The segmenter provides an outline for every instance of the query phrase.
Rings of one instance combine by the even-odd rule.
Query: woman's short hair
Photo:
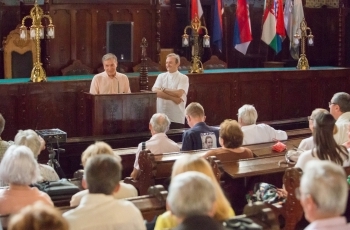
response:
[[[175,177],[175,176],[184,172],[193,171],[200,172],[206,175],[210,178],[213,183],[215,187],[217,199],[216,201],[217,207],[214,217],[217,220],[224,220],[230,217],[231,209],[232,209],[230,204],[226,198],[216,178],[210,165],[207,160],[201,157],[194,155],[188,154],[184,154],[183,156],[176,160],[173,166],[171,178]]]
[[[35,158],[37,158],[40,153],[42,147],[42,143],[40,139],[40,137],[34,130],[28,129],[26,130],[19,130],[15,137],[14,142],[17,145],[22,145],[26,146],[31,149],[33,153]]]
[[[100,141],[91,145],[82,153],[81,160],[83,166],[85,166],[88,159],[91,157],[102,154],[106,154],[115,156],[118,160],[119,161],[121,162],[121,160],[120,156],[115,153],[111,147],[111,146],[104,142]]]
[[[334,163],[330,161],[324,160],[326,161],[311,161],[307,163],[303,174],[300,183],[300,191],[305,194],[309,194],[314,200],[318,207],[318,211],[326,215],[338,216],[343,214],[345,212],[348,196],[348,186],[345,173],[343,167]]]
[[[244,136],[242,131],[237,121],[235,120],[227,119],[220,124],[220,129],[219,134],[220,132],[220,137],[222,138],[224,147],[229,148],[237,148],[241,146],[243,142],[243,138]]]
[[[7,150],[0,164],[0,179],[6,183],[12,184],[23,185],[29,185],[38,181],[41,179],[39,166],[31,150],[27,146],[23,146],[11,145]]]
[[[195,215],[207,215],[213,211],[214,204],[216,200],[216,193],[215,188],[210,178],[204,174],[199,172],[192,171],[188,171],[180,174],[173,177],[169,189],[169,193],[167,197],[167,202],[169,206],[172,213],[177,217],[184,218]]]
[[[69,230],[69,226],[67,221],[63,218],[60,212],[55,208],[47,205],[40,201],[39,201],[31,205],[27,206],[22,209],[16,214],[11,217],[9,223],[8,230],[20,230],[24,229],[33,230],[41,230],[45,229],[56,230]]]
[[[239,108],[238,113],[238,119],[242,124],[243,125],[249,125],[256,124],[256,123],[258,116],[257,112],[254,106],[246,104]]]

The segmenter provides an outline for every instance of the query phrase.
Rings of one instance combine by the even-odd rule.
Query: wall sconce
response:
[[[47,32],[46,36],[48,39],[52,39],[55,37],[55,33],[54,26],[52,22],[52,18],[48,15],[43,14],[43,10],[39,7],[36,0],[34,6],[31,10],[29,15],[25,16],[22,20],[22,24],[20,27],[20,38],[24,40],[28,39],[27,36],[27,28],[24,24],[26,19],[32,19],[32,26],[30,26],[30,39],[36,40],[36,46],[37,56],[33,68],[31,72],[31,82],[40,82],[47,81],[46,77],[46,73],[42,66],[42,64],[40,61],[41,52],[40,45],[40,39],[44,39],[44,27],[41,23],[42,19],[45,18],[49,20],[49,24],[47,27]]]
[[[313,46],[314,44],[314,37],[310,28],[306,26],[308,25],[307,24],[304,18],[300,24],[300,28],[298,28],[293,40],[296,45],[301,46],[301,52],[299,60],[296,68],[302,70],[306,70],[310,68],[308,61],[306,57],[305,50],[305,45],[306,39],[308,40],[307,43],[309,46]],[[300,35],[298,34],[298,30],[300,30]],[[309,34],[306,33],[309,31]],[[301,39],[301,43],[300,41]]]
[[[193,38],[193,50],[191,63],[191,67],[189,71],[189,73],[202,73],[203,71],[203,65],[201,61],[200,62],[199,51],[199,40],[198,42],[199,34],[199,30],[204,28],[205,34],[203,37],[203,47],[210,47],[210,36],[208,35],[208,31],[206,27],[205,26],[201,26],[201,23],[197,15],[191,20],[191,25],[186,26],[184,30],[184,34],[182,36],[182,46],[187,48],[190,44],[189,35],[186,33],[187,29],[191,29],[192,34],[191,35]]]

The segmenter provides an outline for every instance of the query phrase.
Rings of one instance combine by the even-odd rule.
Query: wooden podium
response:
[[[150,92],[144,92],[140,93],[120,94],[101,94],[97,95],[86,93],[85,94],[87,113],[86,112],[87,120],[87,129],[89,134],[94,136],[97,135],[105,135],[125,133],[149,131],[149,120],[156,111],[156,93]]]

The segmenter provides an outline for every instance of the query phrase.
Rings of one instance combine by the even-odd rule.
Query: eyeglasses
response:
[[[309,119],[307,120],[312,120],[314,119],[310,116],[306,117]]]
[[[329,102],[329,106],[333,104],[337,104],[338,103]]]

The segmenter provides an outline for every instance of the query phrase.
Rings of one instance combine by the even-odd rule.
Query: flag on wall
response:
[[[238,0],[237,2],[236,15],[234,30],[233,43],[236,50],[237,50],[245,55],[247,51],[249,45],[252,40],[251,26],[249,12],[249,6],[246,0]]]
[[[222,15],[223,13],[223,7],[222,0],[215,0],[213,18],[213,31],[212,36],[213,44],[217,46],[221,53],[222,49],[223,33]]]
[[[299,47],[295,44],[294,43],[294,34],[295,36],[297,30],[300,26],[301,21],[303,20],[304,16],[302,1],[300,0],[286,0],[285,4],[284,15],[284,23],[286,31],[290,41],[290,53],[293,58],[297,60],[299,57]]]
[[[191,0],[191,20],[196,16],[194,15],[198,15],[199,20],[202,17],[203,13],[202,5],[201,4],[200,0]]]
[[[261,39],[268,45],[275,50],[276,54],[280,52],[282,48],[282,42],[285,37],[284,19],[283,12],[283,5],[282,0],[266,0],[265,3],[265,8],[263,18],[263,26],[262,35]]]

